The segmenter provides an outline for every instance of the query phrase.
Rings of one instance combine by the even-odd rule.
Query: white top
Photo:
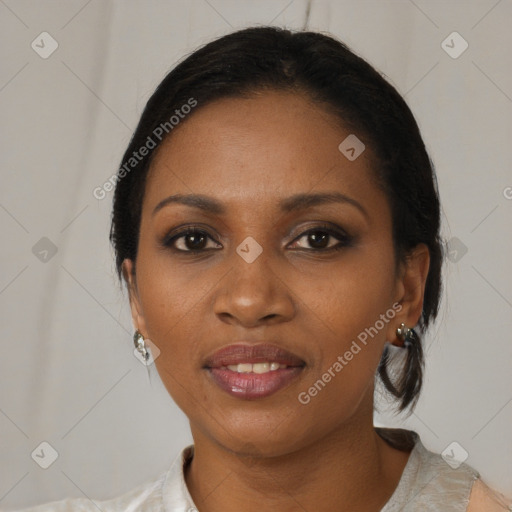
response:
[[[396,489],[387,503],[380,512],[432,512],[436,511],[451,512],[464,512],[467,508],[472,485],[479,477],[479,473],[465,463],[454,469],[439,455],[428,451],[423,445],[418,435],[413,432],[415,443]],[[168,470],[163,473],[156,479],[144,483],[119,497],[104,501],[95,501],[96,505],[90,500],[84,498],[66,499],[17,511],[23,512],[98,512],[98,508],[104,512],[198,512],[188,491],[184,477],[184,466],[193,455],[195,445],[189,445],[183,449],[173,462]]]

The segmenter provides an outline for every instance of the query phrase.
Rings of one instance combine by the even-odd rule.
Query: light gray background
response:
[[[300,29],[306,20],[306,0],[86,1],[48,1],[0,0],[0,48],[1,164],[0,219],[2,232],[0,288],[1,333],[0,386],[0,508],[19,507],[66,497],[112,498],[164,471],[185,444],[191,442],[186,418],[170,399],[153,366],[150,385],[145,368],[132,354],[132,327],[126,295],[117,286],[108,235],[112,194],[100,202],[91,193],[114,173],[149,95],[178,59],[214,37],[252,24],[272,24]],[[467,462],[480,471],[486,481],[505,494],[512,495],[512,354],[511,201],[512,79],[510,55],[512,48],[512,1],[388,1],[312,1],[307,28],[332,32],[381,70],[404,96],[415,114],[437,170],[443,209],[444,236],[451,241],[451,256],[445,268],[446,287],[439,320],[426,340],[428,366],[423,395],[415,413],[406,421],[381,413],[376,423],[417,429],[428,448],[440,453],[455,440],[469,453]],[[35,463],[30,454],[45,440],[60,453],[56,461],[45,471]],[[440,44],[455,30],[470,44],[458,58],[451,58]],[[58,42],[58,49],[45,60],[30,45],[45,30]],[[44,263],[31,249],[43,236],[51,240],[59,251]]]

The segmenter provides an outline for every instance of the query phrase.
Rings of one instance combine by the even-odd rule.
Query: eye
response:
[[[335,229],[327,225],[323,225],[312,228],[301,234],[291,245],[292,249],[301,249],[299,242],[304,239],[313,248],[304,250],[315,252],[328,252],[332,250],[338,250],[351,245],[353,238],[343,231]],[[162,245],[170,248],[176,252],[189,253],[198,253],[219,248],[221,247],[206,231],[197,227],[190,226],[185,229],[164,238]],[[214,243],[208,246],[209,241]],[[336,240],[339,242],[333,244]]]
[[[169,247],[178,252],[200,252],[213,249],[211,247],[207,248],[208,239],[215,242],[211,236],[206,231],[193,227],[188,227],[188,228],[171,236],[164,239],[163,244],[164,246]]]
[[[333,250],[340,250],[343,248],[351,245],[353,238],[341,230],[337,230],[329,226],[323,225],[325,226],[318,226],[305,232],[292,243],[292,248],[297,248],[296,245],[300,240],[305,239],[305,243],[309,243],[312,248],[307,250],[318,252],[319,251],[327,252]],[[334,241],[333,239],[337,239],[339,242],[329,245],[329,242]]]

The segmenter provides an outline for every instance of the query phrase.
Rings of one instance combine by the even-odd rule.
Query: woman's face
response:
[[[191,428],[228,449],[241,452],[248,443],[261,453],[288,453],[348,425],[372,420],[374,375],[386,340],[396,341],[394,332],[401,321],[414,326],[421,311],[421,299],[409,307],[406,280],[395,269],[390,208],[386,198],[372,178],[369,146],[355,160],[350,149],[344,153],[338,147],[352,133],[339,127],[332,116],[302,96],[279,92],[267,92],[251,99],[224,99],[199,109],[177,127],[159,150],[148,177],[143,204],[135,279],[130,276],[132,313],[136,327],[161,350],[155,364],[168,391],[190,420]],[[237,342],[247,347],[267,343],[289,352],[288,368],[265,367],[264,359],[279,358],[277,351],[251,353],[260,365],[224,368],[235,359],[211,358],[215,352]],[[160,202],[178,194],[183,197],[200,195],[209,199],[200,203],[204,208],[176,201]],[[252,356],[239,347],[229,353],[241,363]],[[201,233],[172,238],[192,226]],[[309,195],[328,194],[333,200],[308,200]],[[130,275],[131,261],[125,260],[126,276]],[[215,202],[215,212],[206,208]],[[304,194],[303,202],[293,199]]]

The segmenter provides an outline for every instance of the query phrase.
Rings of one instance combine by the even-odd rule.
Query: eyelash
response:
[[[292,243],[295,242],[312,233],[325,233],[331,237],[338,239],[339,243],[332,247],[317,249],[298,249],[312,252],[328,253],[332,251],[339,251],[346,247],[350,247],[353,242],[353,237],[342,231],[337,230],[327,225],[319,225],[307,230],[294,239]],[[174,244],[178,239],[183,238],[189,235],[204,235],[217,243],[204,229],[196,226],[188,226],[187,228],[171,236],[166,236],[162,242],[163,247],[169,248],[176,253],[189,254],[199,254],[216,249],[183,250],[175,248]]]

